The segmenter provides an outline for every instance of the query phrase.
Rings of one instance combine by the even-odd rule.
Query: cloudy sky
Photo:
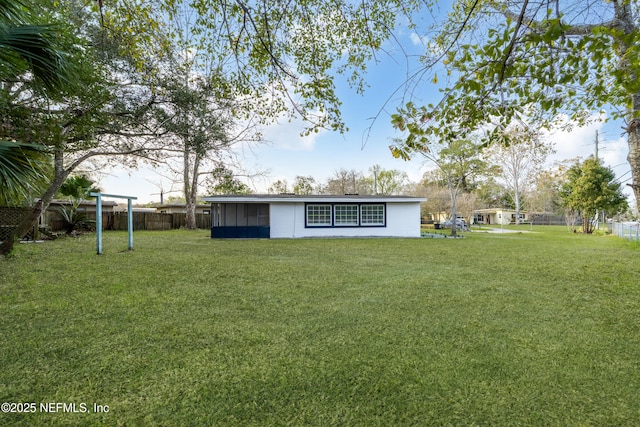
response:
[[[418,182],[424,171],[433,167],[418,159],[407,162],[392,157],[388,148],[395,133],[390,123],[390,115],[402,102],[403,91],[402,86],[406,76],[417,69],[417,65],[394,45],[389,43],[384,54],[379,55],[378,62],[369,67],[366,79],[370,87],[363,96],[355,94],[347,85],[338,81],[338,90],[342,103],[342,115],[350,132],[345,134],[323,131],[306,136],[299,135],[305,126],[301,121],[283,122],[264,129],[264,143],[250,147],[240,147],[236,150],[238,159],[248,173],[263,172],[263,177],[246,181],[255,192],[266,192],[269,186],[277,180],[286,180],[291,184],[297,175],[312,176],[318,181],[325,181],[340,169],[355,170],[365,172],[372,166],[378,164],[387,169],[398,169],[406,172],[411,180]],[[594,123],[584,128],[578,128],[570,132],[554,132],[547,137],[555,146],[556,152],[549,161],[588,157],[595,152],[595,136],[597,131],[599,135],[599,155],[607,165],[612,167],[622,183],[630,182],[629,166],[626,160],[628,150],[626,140],[622,134],[621,123],[612,122],[607,124]],[[141,166],[138,170],[119,168],[108,169],[98,178],[100,186],[105,193],[137,196],[140,203],[159,201],[161,188],[167,196],[180,196],[181,184],[170,179],[163,171]],[[428,75],[425,83],[412,89],[412,95],[425,104],[439,100],[438,88],[432,84]],[[399,33],[398,39],[410,55],[415,55],[424,50],[423,42],[413,32]]]

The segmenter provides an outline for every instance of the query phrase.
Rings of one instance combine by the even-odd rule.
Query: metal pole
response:
[[[102,210],[101,195],[98,193],[96,203],[96,228],[97,250],[98,255],[102,254]]]
[[[132,203],[132,199],[128,197],[128,248],[129,250],[133,250],[133,218]]]

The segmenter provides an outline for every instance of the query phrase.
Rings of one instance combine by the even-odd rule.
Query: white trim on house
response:
[[[328,195],[259,195],[230,195],[205,197],[201,200],[212,203],[212,237],[256,237],[252,234],[260,227],[261,237],[280,238],[319,237],[420,237],[420,203],[427,200],[423,198],[402,196]],[[268,211],[268,218],[264,218],[265,214],[260,212]]]

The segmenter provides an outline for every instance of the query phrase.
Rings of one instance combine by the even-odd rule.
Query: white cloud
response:
[[[310,151],[314,148],[319,137],[329,131],[322,129],[317,132],[312,132],[308,135],[301,135],[304,130],[306,125],[302,119],[295,118],[287,121],[281,120],[270,125],[264,129],[263,134],[264,139],[272,148],[281,150],[294,151]]]
[[[622,189],[625,194],[632,195],[631,188],[625,184],[631,180],[630,166],[626,158],[628,154],[628,147],[626,135],[621,134],[619,123],[615,122],[605,123],[598,120],[586,126],[580,127],[575,127],[571,130],[559,130],[545,134],[548,141],[554,144],[556,151],[548,160],[549,164],[555,161],[560,161],[574,159],[579,157],[583,160],[596,153],[596,131],[598,136],[598,156],[605,165],[612,168],[619,182],[623,184]]]
[[[414,32],[412,32],[409,37],[413,45],[420,46],[426,46],[427,44],[423,38],[421,36]]]
[[[618,132],[615,122],[607,123],[600,121],[595,121],[583,127],[574,127],[569,130],[558,130],[550,132],[546,132],[544,136],[553,144],[556,151],[550,158],[551,161],[557,161],[573,159],[579,157],[583,159],[596,154],[596,137],[598,140],[598,157],[602,159],[605,164],[612,167],[617,167],[621,164],[627,165],[626,157],[628,152],[628,148],[626,138]]]

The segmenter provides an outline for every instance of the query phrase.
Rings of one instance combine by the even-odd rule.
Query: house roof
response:
[[[507,208],[487,208],[483,209],[477,209],[472,212],[477,213],[491,213],[506,212],[515,213],[516,211],[515,209]],[[520,213],[525,213],[528,211],[521,210]]]
[[[54,199],[50,201],[50,205],[72,205],[74,201],[66,199]],[[89,206],[96,206],[96,200],[85,200],[80,203],[79,207],[80,206],[84,207]],[[113,201],[105,200],[101,200],[101,206],[117,206],[117,202]]]
[[[177,203],[165,204],[161,204],[157,203],[159,204],[154,204],[150,207],[159,209],[162,208],[184,208],[186,207],[186,203]],[[209,208],[208,204],[197,203],[195,207],[204,208]]]
[[[294,202],[309,203],[313,202],[342,203],[356,202],[381,203],[385,202],[404,203],[418,203],[426,201],[426,198],[406,196],[363,195],[306,195],[284,194],[243,194],[241,195],[218,195],[201,198],[204,201],[214,203],[289,203]]]

